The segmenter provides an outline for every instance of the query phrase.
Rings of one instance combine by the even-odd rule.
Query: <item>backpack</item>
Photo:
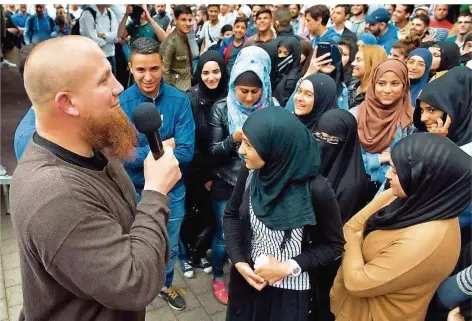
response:
[[[88,7],[84,9],[80,16],[80,17],[75,20],[75,23],[71,30],[71,35],[80,35],[80,22],[79,24],[80,19],[85,12],[85,11],[89,11],[91,14],[94,20],[94,27],[96,30],[96,24],[97,24],[96,20],[97,12],[93,9],[90,7]],[[106,10],[109,18],[110,20],[110,30],[111,32],[111,27],[112,19],[110,10],[107,8]]]

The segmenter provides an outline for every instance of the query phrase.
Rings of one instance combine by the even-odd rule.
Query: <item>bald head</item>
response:
[[[24,82],[26,91],[33,105],[38,109],[54,100],[55,96],[62,91],[75,91],[79,89],[84,80],[81,76],[92,68],[97,68],[95,61],[100,61],[105,58],[103,52],[95,42],[88,38],[80,36],[68,36],[55,38],[41,42],[34,47],[26,60],[24,72]]]

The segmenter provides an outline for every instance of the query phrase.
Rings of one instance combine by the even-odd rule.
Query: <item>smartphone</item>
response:
[[[329,43],[324,42],[320,42],[317,46],[317,52],[316,56],[317,58],[326,54],[329,53],[331,54],[332,50],[332,45]],[[328,58],[325,59],[329,59],[329,56]]]
[[[441,117],[441,118],[443,122],[443,124],[445,124],[447,119],[448,114],[444,112],[442,116]]]

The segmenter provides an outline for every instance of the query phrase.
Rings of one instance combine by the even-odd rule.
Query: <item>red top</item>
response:
[[[453,26],[453,24],[447,20],[445,19],[439,22],[434,19],[432,19],[430,23],[430,27],[435,28],[441,28],[451,30]]]

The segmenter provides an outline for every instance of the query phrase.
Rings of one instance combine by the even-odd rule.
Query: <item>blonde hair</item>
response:
[[[374,70],[376,69],[379,64],[386,60],[387,60],[387,56],[386,52],[382,46],[376,45],[372,45],[368,46],[364,46],[358,50],[363,52],[364,57],[365,71],[364,76],[360,79],[361,83],[360,87],[357,89],[358,94],[366,92],[368,87],[370,84]]]

